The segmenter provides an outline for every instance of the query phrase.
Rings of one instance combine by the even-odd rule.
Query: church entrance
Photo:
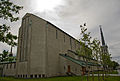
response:
[[[68,71],[66,72],[70,73],[71,71],[70,65],[68,65]]]
[[[85,75],[86,71],[86,68],[84,67],[82,67],[82,75]]]

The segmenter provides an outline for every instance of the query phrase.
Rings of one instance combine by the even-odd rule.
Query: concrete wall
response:
[[[18,48],[18,58],[21,57],[23,61],[20,61],[20,58],[18,62],[17,62],[18,64],[17,75],[23,76],[21,75],[26,75],[30,77],[43,77],[47,76],[48,77],[55,76],[66,75],[66,66],[67,68],[69,64],[71,66],[71,70],[81,73],[75,69],[81,68],[76,64],[75,64],[72,62],[66,59],[65,59],[58,54],[62,53],[63,54],[68,53],[68,50],[72,50],[75,51],[78,49],[80,49],[80,46],[78,42],[72,37],[63,31],[52,24],[34,15],[28,14],[27,15],[23,17],[23,22],[20,29],[21,32],[19,34],[22,39],[23,40],[19,40],[19,44],[21,44],[21,48],[19,45]],[[29,18],[29,22],[25,21],[28,16]],[[26,30],[28,30],[28,35],[26,32]],[[28,38],[26,38],[26,34],[27,34]],[[29,25],[25,26],[27,25],[25,24],[31,24]],[[27,40],[27,42],[24,41]],[[27,51],[27,52],[24,51],[28,50]],[[21,54],[19,53],[21,52]],[[20,55],[22,54],[22,56]],[[26,59],[27,57],[27,61]],[[24,71],[23,69],[24,67]],[[24,23],[25,22],[27,23]],[[23,43],[20,43],[21,42]],[[20,52],[19,51],[20,49]],[[77,67],[74,67],[75,66]]]
[[[30,39],[31,35],[29,34],[31,34],[30,19],[29,20],[30,16],[31,15],[27,14],[23,17],[21,27],[19,29],[19,36],[18,41],[17,56],[17,61],[15,62],[17,62],[16,77],[20,77],[27,78],[29,75],[29,61],[30,47]]]
[[[81,48],[81,47],[78,41],[71,36],[66,33],[52,24],[34,15],[30,14],[26,14],[23,18],[22,24],[19,30],[18,48],[17,55],[17,68],[16,75],[19,77],[32,77],[30,78],[36,77],[34,78],[40,77],[44,77],[61,76],[66,75],[66,73],[68,70],[68,66],[70,66],[72,74],[73,73],[79,75],[81,74],[82,67],[60,56],[59,54],[68,54],[74,58],[76,58],[81,59],[77,57],[76,56],[69,53],[68,50],[76,51],[76,50]]]
[[[46,36],[45,38],[46,32],[45,34],[46,28],[45,30],[46,26],[46,22],[40,18],[37,17],[32,15],[30,18],[32,22],[31,29],[31,41],[30,56],[30,73],[31,77],[33,74],[33,77],[40,76],[38,77],[42,76],[41,77],[45,75],[46,60],[45,58],[46,56]]]
[[[16,72],[16,63],[7,63],[9,64],[5,63],[7,64],[3,64],[3,71],[2,75],[5,76],[15,76]]]
[[[0,64],[0,76],[2,76],[3,72],[3,64]]]
[[[74,73],[79,74],[80,74],[80,68],[82,68],[78,65],[66,59],[65,59],[58,54],[63,54],[68,53],[69,55],[68,50],[71,50],[76,51],[79,47],[80,49],[80,47],[75,39],[69,35],[64,32],[53,25],[49,23],[47,25],[47,32],[46,30],[47,36],[47,59],[46,57],[47,63],[47,67],[48,67],[50,68],[46,68],[47,72],[47,76],[49,77],[53,76],[57,76],[66,75],[67,67],[69,64],[71,67],[71,69]]]

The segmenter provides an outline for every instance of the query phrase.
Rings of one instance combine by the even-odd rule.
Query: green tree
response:
[[[94,39],[93,39],[91,47],[92,51],[93,58],[96,60],[98,61],[96,62],[100,62],[100,56],[101,50],[100,41],[96,38]],[[98,72],[98,81],[100,81],[99,72],[99,66],[97,66]]]
[[[109,67],[111,67],[115,70],[118,65],[119,67],[119,64],[115,61],[111,61],[112,67],[110,64]]]
[[[15,21],[19,20],[19,17],[15,17],[15,14],[19,14],[19,9],[20,11],[23,7],[15,5],[11,2],[9,1],[11,0],[0,0],[0,19],[7,20],[11,22],[15,22]],[[11,34],[10,29],[11,27],[3,23],[4,24],[0,24],[0,42],[6,43],[10,45],[12,45],[16,42],[13,41],[17,39],[17,37],[16,36]]]
[[[4,62],[7,61],[11,62],[11,61],[15,60],[15,57],[11,56],[7,50],[5,50],[1,53],[0,54],[0,62]]]
[[[0,55],[0,62],[7,61],[8,61],[8,51],[4,50]]]
[[[87,57],[86,59],[86,63],[87,73],[88,71],[87,76],[87,81],[89,81],[89,72],[88,61],[89,61],[88,57],[91,58],[92,58],[91,45],[91,41],[92,37],[90,36],[90,32],[87,32],[86,23],[83,24],[85,25],[80,25],[81,31],[81,36],[82,36],[80,40],[82,47],[81,51],[83,52],[81,52],[82,54],[83,55]]]
[[[22,6],[18,6],[14,4],[14,3],[9,0],[0,0],[0,19],[6,20],[10,22],[15,22],[20,19],[18,18],[20,17],[16,17],[16,14],[19,14],[19,12],[23,7]],[[11,55],[12,53],[12,47],[16,46],[18,44],[14,41],[17,39],[17,36],[12,34],[10,31],[10,28],[12,28],[4,23],[0,23],[0,42],[6,43],[11,46]],[[3,54],[6,54],[4,52],[6,51],[3,51]]]

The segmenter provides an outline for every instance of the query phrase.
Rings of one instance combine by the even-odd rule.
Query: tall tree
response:
[[[98,61],[96,62],[100,62],[100,56],[101,50],[100,41],[96,38],[94,39],[93,39],[91,47],[92,51],[93,58],[96,60]],[[99,72],[99,66],[97,66],[98,72],[98,81],[100,81]]]
[[[18,6],[14,4],[14,3],[9,0],[0,0],[0,19],[3,20],[1,19],[6,20],[10,22],[15,22],[20,19],[18,18],[20,17],[16,17],[16,14],[19,14],[19,12],[23,7],[22,6]],[[12,28],[4,23],[0,23],[0,42],[6,43],[11,46],[11,55],[12,53],[12,47],[16,46],[18,44],[14,41],[17,39],[17,36],[12,34],[10,31],[10,28]],[[4,50],[3,52],[5,52]]]
[[[12,4],[14,3],[9,1],[11,0],[0,0],[0,19],[7,20],[11,22],[15,22],[15,21],[19,20],[19,17],[15,17],[15,14],[19,14],[19,9],[20,11],[23,7],[15,5],[16,4]],[[4,42],[10,45],[12,45],[16,42],[13,41],[17,39],[18,38],[14,35],[12,35],[10,31],[9,31],[11,27],[3,23],[0,23],[0,42],[3,42],[4,44]]]
[[[80,42],[83,42],[82,48],[84,48],[81,50],[84,50],[83,55],[85,55],[87,57],[86,60],[86,69],[88,70],[87,73],[88,71],[87,76],[87,81],[89,81],[89,72],[88,61],[89,61],[88,57],[92,58],[90,57],[92,57],[91,48],[91,41],[92,37],[90,36],[90,32],[87,32],[86,23],[83,24],[85,25],[80,25],[81,30],[81,34],[82,38],[81,37]]]

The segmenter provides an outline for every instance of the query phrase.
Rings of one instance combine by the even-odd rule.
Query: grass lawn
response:
[[[83,77],[82,79],[79,75],[79,77],[60,77],[46,78],[32,79],[18,79],[11,77],[0,77],[0,81],[87,81],[87,77]],[[104,81],[120,81],[120,77],[108,77],[107,79],[106,77]],[[98,76],[97,78],[96,76],[94,81],[98,81]],[[89,81],[92,81],[92,77],[91,76]],[[102,78],[102,77],[99,78],[103,81]]]

